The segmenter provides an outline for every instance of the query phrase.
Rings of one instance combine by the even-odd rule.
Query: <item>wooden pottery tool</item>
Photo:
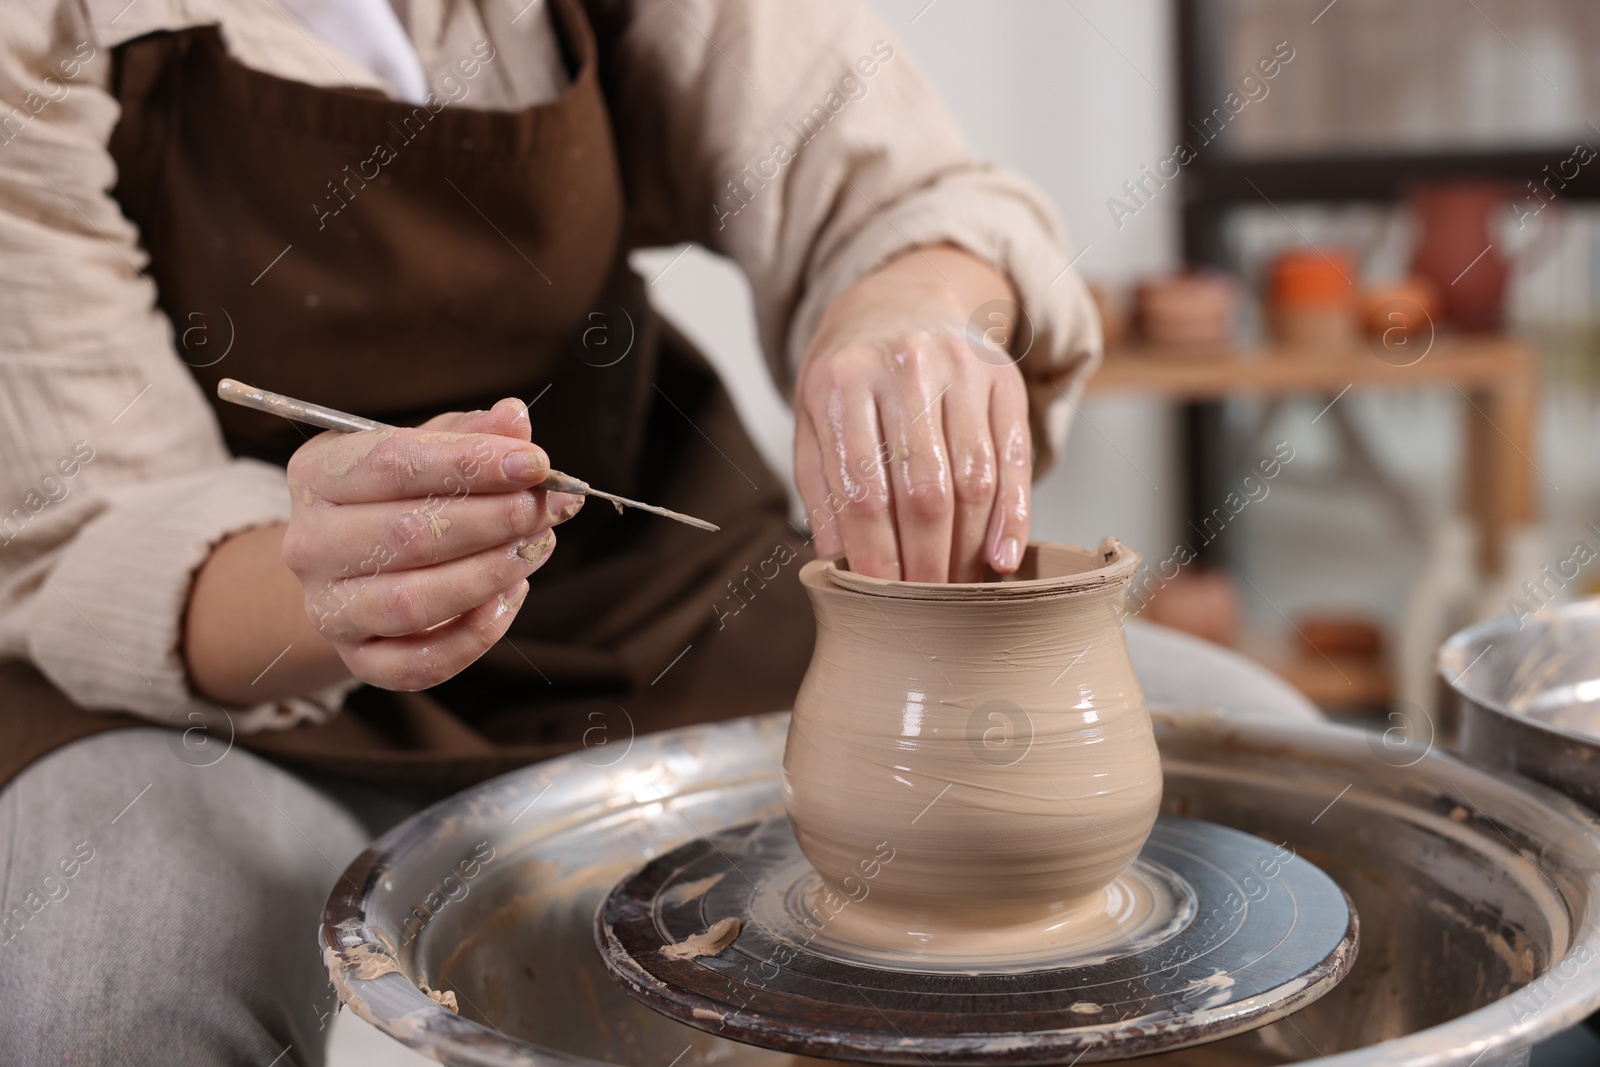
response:
[[[217,396],[228,402],[323,429],[346,433],[395,428],[386,424],[248,385],[226,377],[217,384]],[[552,469],[536,487],[574,495],[594,496],[609,501],[615,506],[637,509],[711,532],[718,532],[720,527],[707,521],[668,509],[623,497],[596,489],[583,480]]]

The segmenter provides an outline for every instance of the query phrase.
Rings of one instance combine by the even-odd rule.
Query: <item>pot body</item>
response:
[[[871,874],[871,909],[917,928],[920,919],[981,929],[1049,920],[1087,906],[1135,859],[1156,817],[1161,797],[1160,765],[1148,712],[1122,634],[1122,603],[1138,562],[1138,554],[1110,540],[1096,550],[1040,545],[1029,547],[1019,581],[947,587],[876,581],[842,571],[837,560],[815,560],[800,573],[816,612],[818,634],[813,659],[798,696],[785,751],[783,794],[800,846],[827,886],[847,899],[862,900],[864,876]]]

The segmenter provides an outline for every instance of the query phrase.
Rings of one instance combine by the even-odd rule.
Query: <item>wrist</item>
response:
[[[945,329],[964,334],[973,315],[986,304],[1000,300],[1016,306],[1016,293],[1008,278],[987,261],[955,245],[941,244],[910,249],[865,275],[831,302],[822,316],[806,357],[835,346],[840,339],[890,328]]]
[[[307,694],[350,677],[337,649],[315,628],[305,611],[303,586],[282,560],[281,549],[285,526],[275,525],[250,529],[219,543],[197,572],[190,590],[183,630],[183,655],[192,689],[207,698],[232,705],[251,705]]]

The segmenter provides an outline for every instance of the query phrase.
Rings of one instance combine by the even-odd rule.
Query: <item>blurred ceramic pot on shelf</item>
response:
[[[1145,341],[1158,345],[1222,345],[1231,340],[1234,334],[1234,317],[1238,302],[1238,285],[1230,276],[1217,272],[1204,271],[1185,273],[1146,281],[1137,288],[1135,300],[1139,332]]]
[[[1139,618],[1173,628],[1221,645],[1234,646],[1241,632],[1242,609],[1238,583],[1227,570],[1197,564],[1168,579],[1157,582],[1147,580],[1141,584]]]
[[[1420,351],[1433,336],[1440,316],[1440,303],[1437,287],[1425,277],[1413,277],[1400,280],[1372,284],[1364,288],[1361,295],[1361,318],[1368,340],[1378,342],[1387,350],[1399,353],[1407,350]]]
[[[1345,658],[1368,660],[1377,660],[1384,654],[1385,642],[1381,624],[1367,615],[1329,613],[1305,614],[1294,625],[1300,640],[1300,654],[1305,657],[1324,656],[1334,659]]]
[[[1469,332],[1494,331],[1502,325],[1506,291],[1513,271],[1527,272],[1550,257],[1559,247],[1564,231],[1564,213],[1553,189],[1541,194],[1530,180],[1525,186],[1489,180],[1466,180],[1420,185],[1406,202],[1417,221],[1420,233],[1412,257],[1412,273],[1432,282],[1441,296],[1441,316],[1450,325]],[[1517,224],[1507,240],[1507,229],[1496,229],[1499,221],[1509,226],[1514,216]]]
[[[1492,231],[1496,216],[1507,211],[1510,199],[1519,192],[1510,182],[1479,180],[1437,182],[1419,187],[1408,197],[1407,205],[1417,221],[1420,233],[1410,262],[1413,273],[1432,282],[1443,295],[1441,312],[1449,323],[1465,331],[1484,332],[1497,329],[1501,325],[1505,292],[1512,264],[1498,248]]]
[[[1360,274],[1350,254],[1340,249],[1310,249],[1292,248],[1279,253],[1270,267],[1267,288],[1267,310],[1272,338],[1284,349],[1293,354],[1315,354],[1325,352],[1345,352],[1353,348],[1359,339],[1356,283]]]

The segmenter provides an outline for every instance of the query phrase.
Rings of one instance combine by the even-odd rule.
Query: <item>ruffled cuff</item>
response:
[[[85,525],[62,550],[35,597],[28,636],[29,656],[38,669],[79,706],[92,710],[124,711],[167,724],[189,724],[191,712],[216,712],[217,706],[191,690],[180,653],[183,619],[193,577],[215,547],[230,536],[252,528],[287,521],[291,509],[283,470],[251,460],[236,460],[226,465],[135,487],[112,495],[106,510]],[[236,729],[247,732],[327,720],[357,683],[349,681],[295,698],[229,711]]]

